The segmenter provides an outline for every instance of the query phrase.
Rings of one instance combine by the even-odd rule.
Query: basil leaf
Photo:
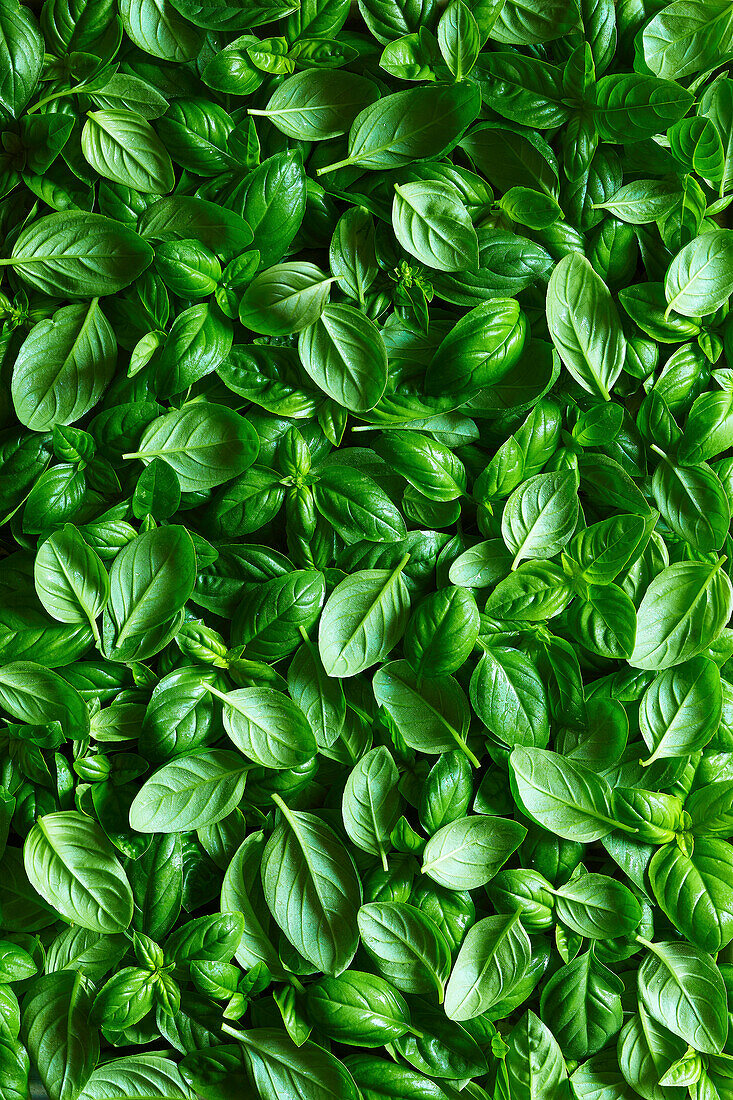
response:
[[[63,811],[46,815],[38,820],[26,839],[23,852],[26,873],[35,890],[69,920],[93,931],[105,933],[124,931],[132,920],[133,898],[128,881],[110,843],[97,823],[75,811]]]
[[[114,294],[134,281],[151,263],[153,256],[151,247],[129,227],[104,216],[80,210],[70,210],[50,214],[22,230],[14,245],[11,258],[0,260],[0,265],[12,265],[30,286],[46,294],[64,297],[88,297]]]
[[[294,947],[306,958],[326,973],[337,975],[347,968],[356,951],[358,940],[356,918],[361,899],[361,886],[350,857],[330,827],[310,813],[291,810],[276,796],[283,818],[265,847],[262,859],[262,881],[266,902],[274,918]],[[293,880],[283,874],[284,867],[292,867],[295,873]]]
[[[486,917],[471,928],[462,946],[452,970],[446,991],[445,1009],[449,1017],[455,1020],[469,1020],[487,1011],[520,981],[527,967],[531,949],[529,939],[520,922],[518,913],[508,917],[500,916]]]

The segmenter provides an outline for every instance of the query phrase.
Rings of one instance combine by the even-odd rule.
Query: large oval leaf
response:
[[[321,616],[319,627],[319,649],[322,662],[328,675],[339,677],[351,677],[386,657],[398,642],[406,627],[410,604],[409,592],[402,574],[408,559],[404,558],[395,570],[363,570],[353,574],[338,584],[328,600]]]
[[[351,305],[327,305],[317,320],[303,331],[299,338],[298,349],[303,366],[316,385],[336,402],[355,412],[365,412],[373,408],[383,395],[387,381],[387,354],[383,339],[374,323]]]
[[[99,1057],[100,1047],[98,1032],[90,1022],[92,1003],[92,991],[90,984],[81,971],[68,969],[44,975],[32,983],[23,1002],[22,1036],[48,1094],[56,1100],[74,1100],[87,1083]]]
[[[44,294],[59,297],[88,297],[115,294],[136,279],[152,262],[153,252],[149,245],[128,226],[102,215],[79,210],[68,210],[48,215],[34,222],[21,232],[13,248],[11,259],[0,260],[0,265],[12,265],[26,282]]]
[[[83,698],[76,689],[58,674],[38,664],[28,661],[13,661],[0,668],[0,706],[17,720],[35,725],[58,722],[65,736],[76,739],[82,739],[88,735],[90,723],[89,712]]]
[[[183,1079],[176,1063],[169,1058],[156,1054],[140,1054],[108,1060],[93,1071],[77,1100],[109,1100],[116,1096],[139,1100],[192,1100],[194,1095]]]
[[[248,421],[227,407],[207,402],[191,402],[154,420],[144,430],[138,451],[125,454],[123,458],[139,458],[146,464],[159,457],[175,470],[182,491],[198,491],[220,485],[240,474],[252,464],[257,456],[259,445],[256,433]]]
[[[424,848],[421,871],[442,886],[455,890],[473,890],[486,884],[519,846],[526,835],[525,827],[511,820],[485,815],[471,815],[446,824],[435,832]]]
[[[184,833],[213,824],[227,816],[241,799],[245,785],[248,765],[240,755],[224,750],[211,750],[177,759],[161,768],[145,782],[133,800],[130,810],[130,825],[135,831],[147,833]]]
[[[450,950],[443,934],[431,918],[413,905],[400,902],[382,902],[363,905],[359,911],[358,924],[363,944],[382,975],[399,989],[408,993],[434,993],[437,989],[439,1001],[443,999],[443,990],[450,966]]]
[[[509,916],[493,916],[485,918],[472,926],[463,943],[451,973],[446,990],[445,1005],[446,1014],[452,1019],[459,1021],[471,1019],[489,1010],[498,1000],[507,995],[522,977],[528,965],[531,952],[530,941],[516,913]]]
[[[126,930],[132,918],[133,902],[131,888],[112,845],[96,822],[76,811],[61,811],[40,817],[26,838],[23,851],[25,868],[30,882],[40,895],[68,920],[96,932],[113,933]]]
[[[114,559],[110,576],[110,599],[104,618],[105,640],[110,656],[118,660],[141,659],[158,651],[162,646],[161,637],[168,638],[161,630],[173,621],[193,590],[196,574],[196,556],[190,535],[183,526],[170,526],[152,530],[128,543]]]
[[[307,959],[327,974],[337,974],[345,970],[354,956],[358,942],[356,918],[361,899],[361,886],[350,856],[331,828],[313,814],[289,810],[279,797],[275,796],[284,817],[265,847],[262,860],[262,881],[266,900],[273,917],[292,944]]]
[[[117,356],[117,346],[114,331],[102,312],[97,299],[87,304],[67,306],[57,311],[51,319],[43,320],[35,325],[21,347],[15,362],[11,387],[14,407],[19,420],[35,431],[48,431],[56,424],[71,424],[80,419],[96,404],[113,375]]]
[[[89,112],[81,136],[82,151],[88,162],[101,175],[120,185],[145,193],[164,194],[172,190],[175,180],[173,166],[168,152],[149,123],[135,112],[127,110],[104,110]]]
[[[648,944],[649,951],[638,973],[638,990],[640,1000],[652,1017],[695,1048],[705,1053],[714,1054],[721,1052],[728,1030],[725,988],[722,977],[712,957],[699,948],[687,943],[670,941]]]
[[[225,694],[210,685],[209,691],[222,701],[224,726],[232,742],[251,760],[263,767],[277,770],[298,767],[316,755],[316,742],[305,716],[295,703],[281,692],[269,687],[240,688]]]
[[[577,252],[565,255],[555,268],[548,284],[546,308],[548,325],[553,342],[565,366],[576,381],[587,391],[607,400],[624,364],[626,344],[617,310],[606,285],[587,260]]]
[[[733,588],[719,558],[715,563],[695,562],[681,562],[668,566],[656,575],[647,589],[638,611],[636,643],[628,662],[634,667],[653,670],[668,668],[686,661],[707,649],[716,639],[729,621],[733,607]]]
[[[237,1031],[227,1028],[242,1043],[245,1060],[260,1097],[264,1100],[281,1100],[285,1096],[297,1100],[359,1100],[358,1090],[347,1069],[335,1056],[314,1043],[308,1042],[298,1047],[285,1032],[272,1029],[259,1029],[248,1031]]]

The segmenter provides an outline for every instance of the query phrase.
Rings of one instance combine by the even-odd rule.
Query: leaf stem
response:
[[[464,741],[457,734],[456,730],[456,741],[459,748],[464,754],[472,765],[476,768],[480,768],[481,764],[479,760]]]
[[[271,796],[272,801],[276,804],[285,818],[293,829],[297,830],[297,824],[292,815],[292,812],[277,793],[272,793]]]
[[[656,762],[658,758],[658,755],[662,746],[662,741],[660,741],[659,745],[655,748],[651,755],[645,760],[639,759],[639,765],[645,768]]]
[[[211,684],[205,683],[207,684],[202,685],[212,694],[218,698],[224,703],[228,702],[226,694],[222,692]]]
[[[85,85],[81,84],[74,87],[64,89],[58,92],[49,95],[43,98],[27,109],[26,114],[30,115],[48,103],[61,98],[76,94],[84,90]]]
[[[394,573],[397,574],[402,572],[409,561],[411,556],[410,553],[406,553],[395,568]]]
[[[354,162],[348,157],[316,170],[316,175],[319,176],[332,172],[340,168],[349,166]]]

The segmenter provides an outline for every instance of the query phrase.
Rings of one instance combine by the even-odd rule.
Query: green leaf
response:
[[[561,1050],[551,1031],[532,1010],[528,1010],[515,1025],[508,1037],[508,1048],[505,1059],[506,1081],[504,1094],[499,1093],[499,1097],[516,1095],[531,1100],[542,1100],[546,1097],[561,1097],[567,1094],[567,1071]]]
[[[175,1062],[159,1054],[140,1054],[109,1060],[94,1070],[77,1100],[104,1100],[113,1094],[143,1100],[192,1100],[193,1094],[186,1084]]]
[[[221,894],[221,912],[241,913],[244,919],[244,929],[235,953],[237,959],[246,970],[262,962],[272,974],[279,976],[283,968],[269,935],[269,915],[265,904],[260,877],[260,863],[265,843],[264,835],[260,832],[254,832],[249,834],[235,853],[225,872]]]
[[[226,406],[201,401],[184,404],[180,409],[172,410],[149,423],[141,438],[138,451],[125,454],[123,458],[139,458],[146,464],[160,458],[176,472],[182,491],[196,491],[220,485],[242,473],[255,461],[259,447],[257,436],[249,422]]]
[[[610,804],[611,789],[606,780],[583,766],[562,758],[559,754],[539,748],[515,747],[510,758],[512,788],[525,811],[539,824],[550,831],[571,840],[587,843],[605,836],[617,827]]]
[[[530,658],[519,650],[507,647],[494,646],[486,649],[471,678],[470,691],[473,709],[498,743],[509,747],[520,743],[545,749],[549,741],[550,731],[548,703],[544,684]]]
[[[45,815],[36,822],[25,841],[23,852],[26,873],[35,890],[65,918],[90,930],[105,933],[124,931],[132,920],[133,900],[130,885],[110,843],[96,822],[75,811],[63,811]]]
[[[22,1028],[23,1039],[45,1088],[52,1100],[73,1100],[85,1089],[99,1057],[100,1048],[98,1032],[89,1022],[91,1007],[90,984],[79,971],[62,970],[39,978],[31,985],[24,1000]]]
[[[403,644],[403,649],[413,668],[421,675],[441,676],[450,674],[462,666],[474,648],[480,625],[480,619],[474,596],[465,589],[449,586],[433,594],[421,603],[412,617]]]
[[[509,994],[521,979],[528,965],[531,951],[530,941],[519,919],[519,913],[509,916],[489,916],[473,925],[466,936],[452,970],[446,990],[445,1009],[449,1018],[459,1021],[472,1019],[487,1011],[503,997]]]
[[[34,566],[35,587],[42,605],[54,619],[66,623],[88,623],[93,632],[97,633],[96,619],[106,606],[110,591],[109,577],[99,556],[84,540],[77,529],[69,524],[46,540],[39,549]]]
[[[233,642],[247,646],[247,655],[256,660],[277,661],[293,652],[301,638],[301,628],[307,631],[318,619],[325,598],[325,582],[322,574],[315,570],[304,569],[271,577],[244,594],[233,622]]]
[[[420,680],[406,660],[387,662],[374,674],[372,686],[377,703],[386,710],[407,745],[426,753],[441,753],[457,747],[477,766],[478,762],[465,743],[470,717],[467,698],[455,678],[448,676]]]
[[[658,1084],[660,1077],[685,1051],[685,1043],[665,1027],[652,1018],[641,1003],[638,1012],[632,1016],[620,1033],[618,1047],[618,1063],[624,1079],[634,1090],[638,1088],[655,1096],[655,1100],[661,1100],[665,1092]]]
[[[80,419],[98,402],[114,373],[117,356],[117,346],[114,331],[102,311],[96,298],[87,304],[67,306],[57,311],[51,319],[39,321],[23,343],[15,362],[11,386],[14,409],[19,420],[34,431],[48,431],[56,424],[71,424]]]
[[[392,755],[386,747],[380,746],[369,751],[359,760],[347,778],[342,799],[342,816],[345,830],[352,842],[363,851],[380,856],[386,871],[387,867],[386,851],[390,845],[389,836],[399,813],[399,794],[397,786],[399,774]]]
[[[552,558],[565,546],[574,531],[578,513],[578,505],[575,476],[569,471],[559,471],[555,473],[538,474],[528,479],[514,491],[507,501],[502,516],[502,535],[508,549],[514,556],[514,567],[524,558]]]
[[[730,506],[724,489],[714,471],[704,464],[693,467],[677,467],[666,461],[661,461],[655,472],[652,483],[652,491],[656,503],[666,523],[680,538],[684,539],[703,554],[722,547],[730,524]]]
[[[57,722],[64,736],[80,740],[86,737],[89,731],[89,712],[84,700],[77,690],[58,674],[38,664],[28,661],[12,661],[0,669],[0,705],[14,718],[22,722],[41,725]]]
[[[429,840],[424,850],[421,871],[442,886],[455,890],[472,890],[486,884],[520,845],[526,834],[524,827],[518,823],[500,818],[478,815],[471,815],[443,826]]]
[[[725,158],[721,139],[712,120],[702,117],[697,116],[680,120],[669,133],[671,147],[674,154],[684,167],[714,182],[719,182],[723,174],[725,163]]]
[[[692,105],[692,94],[672,80],[639,74],[618,74],[603,76],[597,83],[595,89],[595,122],[601,137],[607,141],[639,141],[662,132],[685,115]]]
[[[114,182],[144,193],[165,194],[173,189],[175,178],[170,156],[150,124],[135,112],[127,110],[104,110],[89,113],[81,137],[82,151],[89,164],[101,175]]]
[[[305,716],[295,703],[282,693],[270,687],[239,688],[226,694],[209,685],[209,691],[222,702],[224,726],[232,742],[251,760],[263,767],[273,769],[295,768],[304,764],[316,754],[316,742]]]
[[[641,733],[652,755],[646,763],[659,759],[691,755],[703,748],[714,735],[720,723],[723,703],[720,675],[717,665],[707,657],[697,656],[675,667],[666,669],[652,681],[642,697],[639,709],[639,725]]]
[[[677,254],[670,265],[665,280],[665,292],[668,304],[666,316],[672,311],[687,317],[698,317],[712,313],[727,301],[733,291],[733,278],[730,273],[733,256],[733,232],[726,230],[711,230],[685,245]]]
[[[358,926],[364,947],[382,975],[401,991],[409,993],[427,993],[438,992],[438,999],[442,1001],[444,984],[450,968],[450,952],[443,934],[430,917],[412,905],[400,902],[382,902],[362,905],[358,915]]]
[[[664,913],[683,936],[704,951],[716,953],[733,939],[733,894],[730,886],[733,849],[729,843],[713,838],[697,837],[690,855],[673,843],[666,844],[656,852],[649,866],[649,879],[657,901]]]
[[[402,166],[412,161],[440,156],[453,148],[466,128],[477,117],[480,107],[480,96],[477,88],[467,84],[413,89],[386,96],[361,111],[350,128],[348,158],[318,170],[318,175],[348,165],[381,170]]]
[[[337,978],[325,978],[308,988],[307,1002],[309,1015],[320,1030],[334,1040],[352,1046],[376,1047],[399,1038],[409,1030],[410,1010],[403,997],[383,979],[370,973],[349,970]]]
[[[457,189],[449,184],[436,181],[419,181],[395,186],[395,195],[392,207],[392,223],[396,237],[405,250],[429,267],[442,271],[477,270],[479,260],[478,239],[467,210]]]
[[[706,0],[697,6],[678,0],[660,11],[644,28],[642,40],[644,59],[650,70],[657,75],[678,80],[717,64],[717,59],[726,56],[733,46],[733,22],[728,5],[718,0]]]
[[[665,669],[688,660],[707,649],[717,638],[730,617],[733,600],[732,586],[719,561],[712,565],[701,562],[683,562],[668,566],[656,575],[647,589],[638,611],[638,626],[635,647],[628,661],[635,667],[649,669]]]
[[[320,656],[327,675],[341,678],[353,676],[386,657],[402,636],[406,625],[410,604],[409,592],[403,577],[403,571],[407,561],[406,556],[394,570],[361,570],[340,582],[329,597],[321,615],[318,641]]]
[[[244,789],[248,766],[241,756],[226,750],[207,750],[194,755],[184,756],[165,765],[146,780],[133,800],[130,810],[130,824],[133,830],[146,833],[185,833],[220,821],[230,813],[241,799]]]
[[[0,106],[14,118],[18,118],[31,98],[41,74],[44,55],[44,43],[33,18],[24,6],[5,3],[0,11]]]
[[[590,584],[581,598],[576,599],[570,609],[568,617],[578,638],[586,648],[602,657],[628,659],[633,651],[637,626],[635,609],[632,601],[621,588],[613,584],[597,586]]]
[[[632,935],[641,921],[642,911],[638,901],[626,886],[605,875],[591,873],[578,876],[554,891],[557,916],[564,924],[579,935],[589,939],[607,939]]]
[[[164,643],[160,640],[177,629],[178,622],[176,617],[193,590],[196,570],[196,557],[192,541],[186,529],[180,526],[171,526],[150,531],[129,542],[114,559],[110,575],[110,596],[104,619],[105,644],[111,656],[117,659],[141,659],[158,651]]]
[[[334,280],[326,277],[323,272],[312,263],[298,262],[280,263],[260,273],[250,284],[240,302],[239,318],[244,327],[273,336],[280,336],[302,331],[315,323],[321,315],[329,298],[331,285]]]
[[[363,539],[373,542],[399,542],[407,536],[404,520],[383,489],[369,476],[354,468],[335,465],[321,468],[313,487],[314,501],[319,511],[339,532],[346,542],[353,543]]]
[[[516,300],[498,298],[478,305],[458,321],[442,341],[428,367],[425,383],[427,392],[435,395],[450,392],[468,391],[466,397],[472,390],[488,388],[501,382],[520,358],[527,334],[526,319]]]
[[[546,1023],[552,1023],[553,1032],[567,1057],[584,1058],[601,1050],[618,1031],[622,1020],[621,995],[624,987],[619,977],[600,962],[591,949],[554,973],[544,987],[541,1000],[541,1014]]]
[[[488,598],[485,609],[487,614],[503,619],[533,622],[549,619],[563,611],[571,601],[573,595],[567,576],[552,562],[525,562],[520,564],[516,571],[496,585]]]
[[[480,83],[488,105],[499,114],[521,125],[532,125],[538,128],[549,128],[561,125],[568,119],[568,107],[563,101],[562,73],[559,67],[550,65],[543,61],[514,52],[498,51],[482,55],[474,72]]]
[[[550,279],[547,294],[547,322],[553,342],[565,366],[575,380],[587,391],[608,400],[612,389],[623,367],[626,345],[617,311],[607,287],[584,257],[576,253],[570,253],[557,264]]]
[[[241,1041],[248,1073],[262,1100],[280,1100],[287,1088],[294,1100],[358,1100],[358,1091],[347,1069],[335,1056],[313,1043],[307,1042],[298,1048],[285,1032],[272,1029],[257,1029],[249,1031],[238,1031],[227,1026],[227,1031]]]
[[[356,918],[361,900],[361,886],[351,858],[331,828],[313,814],[289,809],[278,796],[274,796],[283,816],[281,821],[265,846],[262,859],[262,880],[265,898],[273,917],[294,947],[324,973],[338,975],[349,965],[356,951],[358,940]]]
[[[249,113],[254,116],[265,115],[283,134],[299,140],[326,140],[347,132],[358,113],[378,98],[378,89],[370,80],[349,72],[311,70],[307,69],[285,79],[273,93],[263,111],[251,109]]]
[[[294,702],[305,715],[320,748],[328,748],[337,740],[344,727],[346,712],[345,698],[341,682],[328,676],[323,667],[317,647],[308,641],[297,651],[290,664],[288,672],[288,690]]]
[[[445,10],[438,23],[437,36],[442,56],[456,80],[461,81],[468,75],[476,61],[482,43],[480,28],[470,9],[460,0],[452,0]]]
[[[120,4],[120,14],[126,33],[137,47],[147,53],[170,62],[184,62],[192,59],[200,48],[201,36],[197,28],[181,16],[169,0],[142,0],[138,2],[123,0]]]
[[[161,396],[180,393],[217,369],[224,362],[230,351],[233,337],[231,324],[216,310],[207,305],[197,304],[182,312],[176,319],[164,344],[157,362],[158,385]]]
[[[688,943],[671,941],[649,944],[647,954],[639,971],[638,986],[640,1001],[652,1017],[700,1051],[711,1054],[719,1053],[722,1049],[728,1030],[724,984],[720,973],[711,955]]]
[[[11,259],[0,259],[0,266],[12,265],[30,286],[48,295],[60,297],[89,297],[115,294],[133,282],[152,262],[153,252],[149,245],[129,227],[99,214],[78,210],[70,210],[50,214],[31,224],[20,233],[13,247]]]
[[[253,242],[253,233],[248,223],[232,210],[192,195],[175,195],[159,199],[146,208],[140,219],[139,226],[142,235],[153,240],[188,240],[193,238],[223,257],[238,255]]]
[[[680,200],[680,190],[677,184],[663,180],[638,180],[625,185],[603,202],[596,204],[598,208],[605,210],[622,221],[631,224],[645,224],[658,220],[671,212]]]
[[[335,401],[352,411],[365,412],[374,407],[383,395],[387,380],[387,355],[383,340],[375,324],[351,305],[325,305],[325,298],[316,317],[310,316],[304,325],[298,324],[298,330],[303,329],[298,341],[298,351],[305,371],[320,389]]]

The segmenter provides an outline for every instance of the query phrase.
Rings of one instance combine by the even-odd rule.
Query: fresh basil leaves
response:
[[[731,1100],[733,914],[733,319],[733,13],[726,0],[0,0],[0,1100]]]

